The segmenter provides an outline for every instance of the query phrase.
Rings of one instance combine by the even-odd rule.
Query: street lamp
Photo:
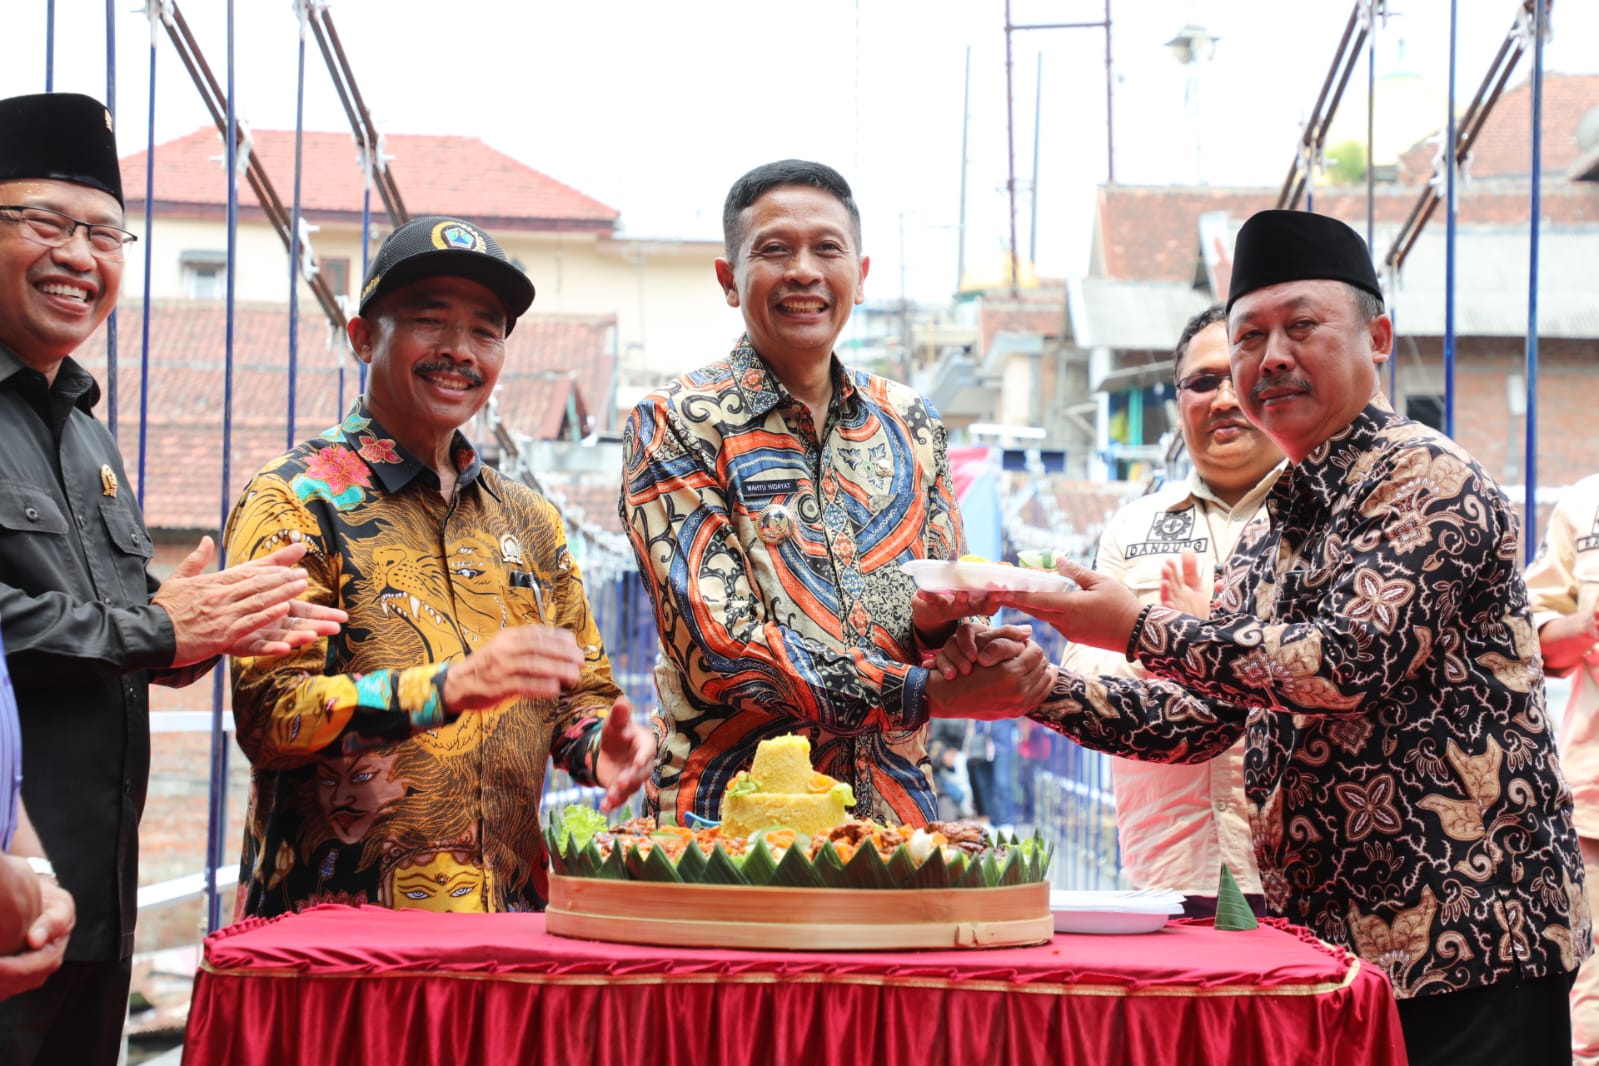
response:
[[[1188,23],[1166,45],[1187,73],[1185,88],[1185,114],[1194,136],[1194,178],[1196,183],[1204,184],[1204,175],[1202,157],[1203,125],[1199,102],[1198,83],[1199,67],[1213,58],[1218,37],[1197,24]]]

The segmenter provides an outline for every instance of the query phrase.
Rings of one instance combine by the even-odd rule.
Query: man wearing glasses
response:
[[[1112,517],[1101,539],[1095,570],[1124,583],[1145,603],[1163,603],[1206,616],[1216,579],[1247,526],[1270,521],[1263,504],[1282,469],[1283,452],[1243,416],[1230,375],[1225,309],[1216,304],[1189,319],[1174,350],[1174,370],[1181,435],[1194,467],[1187,479],[1133,501]],[[1227,864],[1246,893],[1260,892],[1243,789],[1243,741],[1215,759],[1197,763],[1161,763],[1115,758],[1112,769],[1123,868],[1136,886],[1173,888],[1188,894],[1195,914],[1207,911],[1204,901],[1217,894],[1220,865]],[[1144,677],[1143,667],[1117,653],[1074,642],[1068,645],[1061,666],[1081,676]],[[1193,589],[1192,602],[1181,597]]]
[[[305,551],[302,544],[226,572],[202,573],[214,551],[208,536],[162,584],[148,570],[153,546],[113,437],[93,414],[100,386],[72,356],[108,316],[117,300],[125,246],[135,238],[124,229],[120,175],[110,112],[87,96],[48,94],[0,100],[0,622],[21,723],[24,803],[62,885],[76,901],[77,919],[60,968],[39,987],[0,1002],[0,1063],[103,1063],[117,1062],[126,1008],[136,906],[138,838],[149,767],[148,684],[184,685],[205,673],[221,654],[277,655],[337,630],[343,613],[296,602],[307,581],[294,565]]]

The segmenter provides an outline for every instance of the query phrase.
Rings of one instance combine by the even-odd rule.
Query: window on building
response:
[[[1405,413],[1406,417],[1440,431],[1444,429],[1444,419],[1445,401],[1443,396],[1438,394],[1407,395],[1405,402]]]
[[[318,264],[319,270],[331,293],[336,297],[349,295],[350,259],[346,257],[322,258]]]
[[[188,298],[198,300],[219,300],[225,298],[227,269],[226,253],[212,250],[187,250],[180,255],[180,267],[184,292]]]

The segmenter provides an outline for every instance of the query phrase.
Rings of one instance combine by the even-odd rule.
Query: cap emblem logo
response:
[[[440,250],[465,250],[479,252],[487,252],[487,246],[482,234],[473,227],[463,222],[451,220],[437,224],[433,229],[431,236],[433,245]]]
[[[369,298],[381,281],[382,274],[374,274],[365,285],[361,294],[361,298],[362,302]]]

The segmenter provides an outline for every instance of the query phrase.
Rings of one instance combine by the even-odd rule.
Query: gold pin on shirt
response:
[[[100,473],[103,495],[115,498],[118,492],[118,480],[116,475],[109,465],[102,465]]]

